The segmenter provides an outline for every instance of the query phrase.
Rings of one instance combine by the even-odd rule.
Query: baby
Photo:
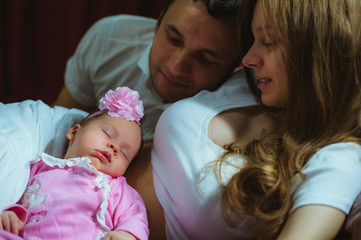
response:
[[[140,119],[143,115],[143,106],[138,93],[122,86],[114,91],[110,90],[100,101],[100,110],[90,115],[80,123],[75,125],[65,134],[70,142],[64,159],[59,159],[43,153],[32,165],[28,186],[19,203],[7,207],[0,216],[0,238],[13,239],[73,239],[148,239],[149,232],[145,205],[139,194],[127,184],[123,174],[140,149],[141,141]]]

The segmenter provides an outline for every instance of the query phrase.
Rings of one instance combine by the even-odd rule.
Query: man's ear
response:
[[[79,124],[74,125],[72,128],[70,128],[66,134],[66,136],[69,141],[73,141],[75,137],[76,134],[81,127],[81,125]]]
[[[243,64],[240,64],[234,68],[233,73],[235,73],[243,69],[244,68]]]
[[[164,9],[163,9],[160,14],[157,20],[157,22],[154,28],[154,32],[156,33],[164,16]]]

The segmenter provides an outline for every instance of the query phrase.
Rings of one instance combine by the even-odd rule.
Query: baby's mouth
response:
[[[110,163],[111,161],[111,155],[110,153],[106,151],[102,151],[96,150],[95,154],[97,158],[101,159],[99,160],[105,163]]]

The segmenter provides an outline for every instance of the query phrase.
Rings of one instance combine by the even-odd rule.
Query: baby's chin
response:
[[[90,160],[91,161],[90,164],[91,165],[95,167],[95,169],[98,169],[96,170],[101,171],[100,166],[101,166],[101,162],[98,158],[90,156],[87,156]]]

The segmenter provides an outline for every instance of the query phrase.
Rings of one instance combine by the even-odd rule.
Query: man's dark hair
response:
[[[204,3],[207,7],[209,14],[214,17],[219,18],[236,18],[240,10],[241,0],[193,0],[193,2],[197,2],[200,1]],[[164,13],[166,12],[169,7],[175,0],[165,0]]]

